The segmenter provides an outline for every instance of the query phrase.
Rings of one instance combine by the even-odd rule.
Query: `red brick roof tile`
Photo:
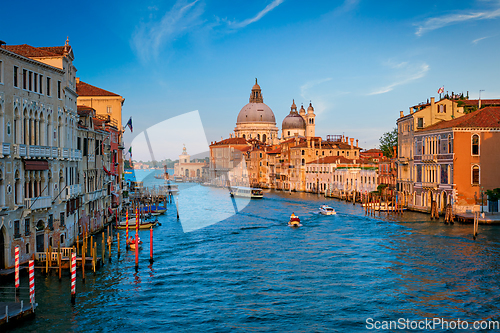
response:
[[[247,144],[247,140],[244,138],[227,138],[229,139],[225,139],[218,142],[214,142],[211,146],[219,145],[236,144],[246,145]]]
[[[58,53],[60,47],[35,47],[25,44],[20,45],[4,45],[3,47],[7,50],[25,57],[53,57],[63,55]],[[64,45],[62,48],[64,49]]]
[[[500,128],[500,107],[486,107],[455,119],[447,121],[443,121],[439,123],[435,124],[418,131],[417,132],[427,131],[440,129],[451,128]]]
[[[77,81],[77,94],[80,96],[119,96],[119,95],[91,85],[80,80],[81,81]]]
[[[348,159],[343,156],[326,156],[328,157],[321,158],[317,160],[310,162],[306,163],[309,164],[330,164],[335,163],[350,164],[354,164],[354,160]]]

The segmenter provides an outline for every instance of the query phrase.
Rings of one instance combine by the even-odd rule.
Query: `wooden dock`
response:
[[[32,305],[28,302],[22,302],[0,302],[0,327],[5,328],[11,325],[13,325],[20,321],[31,317],[35,315],[36,303]]]

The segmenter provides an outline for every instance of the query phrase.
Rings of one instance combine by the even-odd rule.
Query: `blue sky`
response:
[[[62,45],[68,35],[74,51],[78,76],[84,81],[124,96],[123,122],[133,116],[134,134],[126,133],[128,143],[140,131],[166,119],[195,110],[199,111],[208,141],[219,140],[233,131],[239,110],[247,103],[256,76],[261,86],[265,102],[275,112],[278,128],[289,110],[293,98],[297,104],[313,102],[317,115],[316,134],[324,137],[328,134],[342,134],[359,139],[363,148],[377,147],[379,137],[394,127],[399,111],[437,95],[437,89],[444,85],[446,92],[469,92],[470,98],[477,98],[481,88],[483,98],[500,98],[500,60],[500,1],[368,1],[358,0],[309,2],[289,0],[222,1],[198,0],[188,1],[86,2],[84,7],[76,3],[62,3],[46,6],[39,2],[23,2],[24,11],[18,15],[3,15],[0,38],[9,44],[29,44],[35,46]],[[9,2],[3,4],[3,13],[19,13],[19,5]]]

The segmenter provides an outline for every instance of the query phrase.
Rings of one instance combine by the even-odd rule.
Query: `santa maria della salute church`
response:
[[[263,96],[259,85],[256,78],[255,84],[252,89],[248,104],[245,105],[238,114],[234,135],[235,138],[243,138],[247,140],[255,139],[269,145],[274,145],[297,135],[299,137],[310,138],[315,136],[315,118],[314,109],[310,102],[307,112],[302,106],[298,112],[294,100],[290,112],[284,119],[282,123],[282,133],[279,137],[275,116],[270,107],[263,102]]]

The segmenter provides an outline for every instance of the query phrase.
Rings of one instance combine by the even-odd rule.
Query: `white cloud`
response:
[[[338,15],[347,13],[356,9],[360,1],[361,0],[345,0],[342,5],[335,9],[334,12],[335,15]]]
[[[484,37],[483,37],[476,39],[471,42],[474,44],[476,44],[480,41],[490,37],[491,36],[486,36]]]
[[[203,6],[198,0],[192,2],[188,2],[184,0],[178,0],[170,10],[166,12],[159,22],[142,23],[135,31],[132,37],[132,46],[139,57],[144,63],[149,60],[158,58],[161,48],[187,32],[194,27],[203,23],[200,18],[204,11]],[[150,10],[156,10],[154,7]]]
[[[444,27],[449,25],[456,24],[462,22],[478,20],[493,19],[500,17],[500,8],[497,8],[491,11],[479,11],[475,12],[463,13],[451,14],[438,17],[429,18],[421,24],[418,27],[415,33],[417,36],[421,36],[425,33]]]
[[[232,28],[236,29],[245,27],[260,20],[263,17],[269,12],[275,8],[279,5],[285,1],[283,0],[273,0],[273,2],[268,5],[255,16],[251,18],[245,20],[241,22],[228,22],[229,26]]]
[[[404,71],[396,76],[401,77],[394,82],[384,87],[379,88],[372,92],[367,95],[376,95],[386,93],[391,91],[395,88],[399,86],[404,85],[421,78],[424,77],[429,70],[429,66],[425,62],[419,66],[412,66],[405,63],[400,63],[397,67],[391,66],[394,68],[400,69],[404,69]],[[404,66],[399,66],[399,65],[404,64]]]
[[[307,96],[308,94],[308,90],[313,87],[318,85],[332,80],[332,78],[326,78],[322,79],[310,81],[307,82],[300,87],[300,94],[303,99],[306,99],[311,96]]]

